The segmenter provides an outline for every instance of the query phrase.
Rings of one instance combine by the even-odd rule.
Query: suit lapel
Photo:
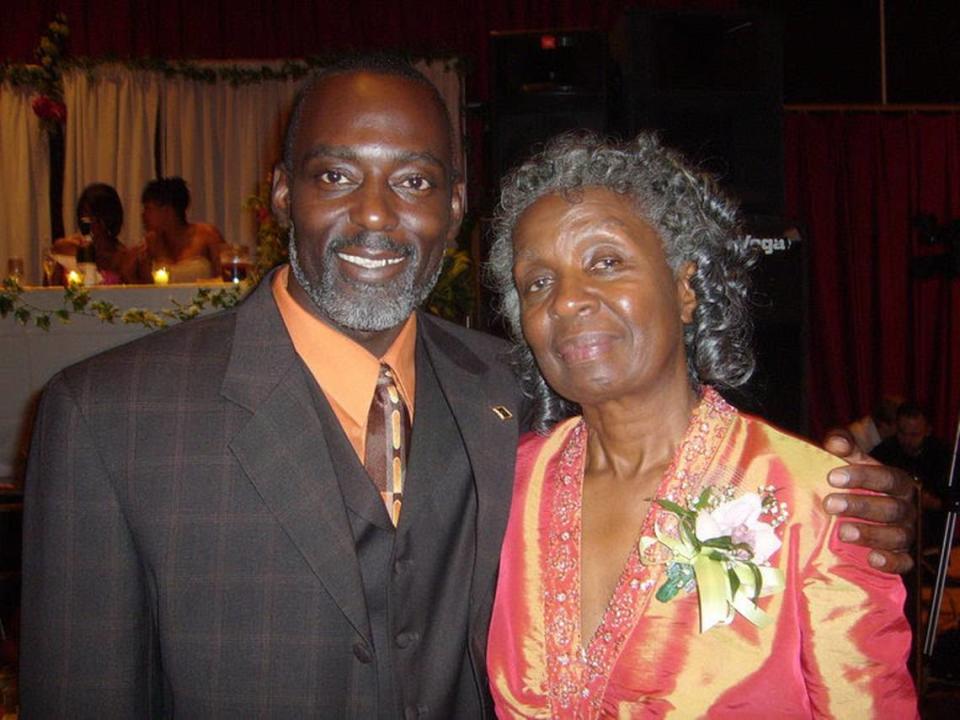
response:
[[[287,334],[272,297],[269,275],[238,309],[234,344],[222,387],[222,395],[253,413],[249,420],[230,442],[230,449],[267,506],[356,631],[370,642],[371,636],[354,542],[322,427],[312,399],[312,388]]]
[[[501,367],[491,367],[433,319],[421,314],[418,323],[438,381],[454,415],[466,448],[476,483],[478,502],[478,519],[477,565],[473,584],[481,592],[490,587],[498,565],[501,544],[506,525],[512,489],[516,446],[518,442],[518,416],[520,408],[516,407],[516,396],[509,372]],[[495,407],[507,407],[513,416],[504,419],[495,411]],[[482,610],[483,604],[475,602],[474,611]],[[475,597],[474,601],[487,599]]]

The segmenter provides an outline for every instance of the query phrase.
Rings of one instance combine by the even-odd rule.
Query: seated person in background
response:
[[[950,459],[950,452],[946,445],[931,434],[931,428],[923,408],[916,401],[906,401],[897,408],[895,433],[875,447],[870,454],[880,462],[903,469],[915,477],[920,486],[923,521],[923,548],[939,545],[942,537],[946,518],[942,510],[942,492],[946,488]]]
[[[134,283],[139,281],[136,253],[123,245],[118,238],[124,219],[124,211],[118,194],[112,186],[102,183],[95,183],[87,186],[78,199],[76,209],[76,221],[78,229],[89,222],[89,233],[92,239],[96,265],[100,276],[98,283],[103,284]],[[79,232],[54,242],[53,248],[54,254],[76,257],[78,249],[85,240]]]
[[[857,444],[863,452],[868,453],[884,440],[892,436],[896,430],[896,417],[897,409],[902,402],[901,398],[887,395],[883,397],[879,403],[870,414],[851,423],[848,428]]]
[[[184,180],[178,176],[151,181],[146,185],[141,198],[143,209],[142,217],[146,232],[141,249],[140,276],[146,281],[151,280],[151,271],[154,266],[163,265],[168,269],[171,282],[189,282],[220,276],[219,250],[225,243],[219,230],[211,224],[201,222],[189,223],[186,218],[186,211],[190,203],[190,193]]]

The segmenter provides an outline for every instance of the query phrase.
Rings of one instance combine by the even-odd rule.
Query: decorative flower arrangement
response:
[[[64,55],[66,43],[69,33],[66,15],[58,12],[42,37],[35,53],[40,65],[39,75],[37,85],[38,95],[32,102],[32,110],[43,122],[45,129],[58,131],[66,119],[66,107],[63,101],[63,89],[60,65]]]
[[[281,223],[271,211],[271,180],[269,176],[266,181],[260,184],[257,194],[247,197],[242,204],[242,208],[253,211],[257,231],[256,264],[254,270],[254,281],[275,266],[287,261],[288,225]]]
[[[666,499],[657,500],[658,505],[677,517],[677,536],[666,533],[657,525],[655,529],[656,538],[641,538],[641,558],[649,555],[646,551],[658,544],[669,550],[665,581],[655,595],[659,601],[668,602],[682,590],[698,592],[701,634],[717,624],[730,624],[737,612],[762,629],[772,621],[756,604],[759,598],[783,591],[785,586],[782,570],[769,566],[768,560],[782,545],[774,530],[788,518],[786,504],[776,500],[774,486],[767,486],[755,492],[736,496],[734,487],[707,488],[686,507]]]

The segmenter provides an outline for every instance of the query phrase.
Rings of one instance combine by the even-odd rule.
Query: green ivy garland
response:
[[[92,317],[109,324],[140,325],[150,330],[165,327],[171,322],[185,321],[197,317],[207,307],[224,309],[235,305],[243,296],[251,285],[246,283],[221,289],[199,288],[190,302],[184,304],[172,299],[173,307],[154,311],[141,308],[122,308],[105,300],[93,298],[88,288],[75,282],[65,287],[61,307],[52,310],[40,308],[25,300],[22,287],[16,278],[5,278],[0,289],[0,318],[11,316],[22,325],[33,324],[45,331],[50,329],[53,319],[63,324],[69,323],[73,315]]]

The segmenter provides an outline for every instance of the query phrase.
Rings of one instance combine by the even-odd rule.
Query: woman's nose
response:
[[[597,306],[596,299],[588,286],[582,282],[582,278],[575,277],[557,278],[552,301],[552,310],[558,316],[576,316],[589,314],[595,310]]]

